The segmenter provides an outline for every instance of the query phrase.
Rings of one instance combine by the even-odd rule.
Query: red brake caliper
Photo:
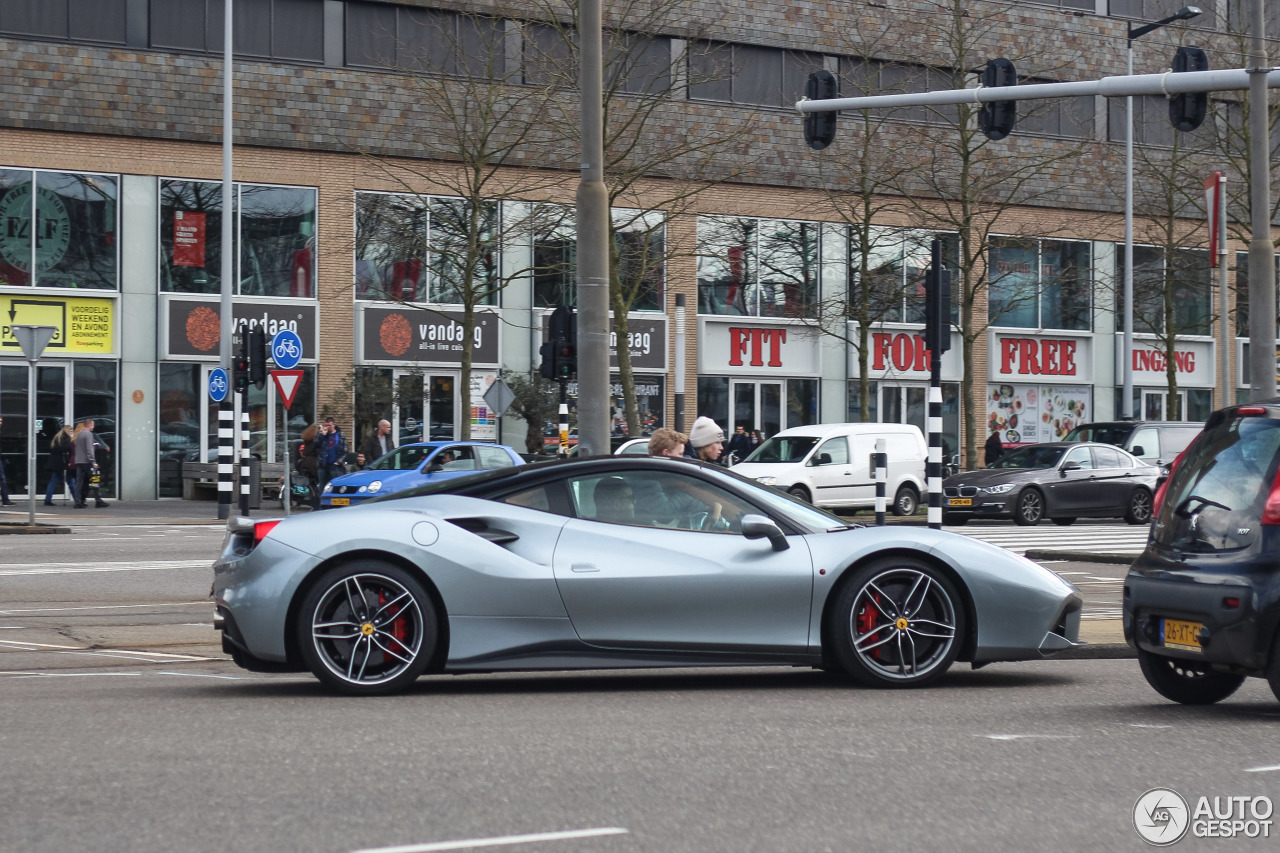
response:
[[[861,637],[876,628],[880,614],[877,606],[879,602],[878,594],[872,596],[874,603],[868,602],[858,614],[856,618],[856,629]],[[880,655],[880,648],[871,649],[872,657],[878,659]]]
[[[407,624],[405,618],[395,616],[403,610],[403,606],[397,606],[390,611],[390,615],[394,617],[391,623],[390,634],[398,643],[392,645],[391,650],[400,653],[407,651],[403,641],[407,638]],[[379,607],[386,604],[387,599],[385,590],[379,590]]]

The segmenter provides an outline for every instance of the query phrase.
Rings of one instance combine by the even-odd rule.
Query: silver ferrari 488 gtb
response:
[[[1011,552],[961,535],[904,525],[863,528],[715,466],[668,458],[611,457],[503,468],[375,499],[341,513],[316,513],[271,520],[233,518],[214,570],[215,618],[226,650],[240,666],[257,671],[310,671],[324,684],[343,693],[366,695],[402,690],[422,674],[674,666],[812,666],[843,671],[858,682],[882,687],[919,686],[935,681],[958,659],[974,665],[1039,658],[1078,644],[1081,598],[1075,588],[1052,572]]]

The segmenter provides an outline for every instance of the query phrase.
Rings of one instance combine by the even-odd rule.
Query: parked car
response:
[[[1078,644],[1082,596],[1056,574],[1005,549],[969,537],[923,528],[851,526],[835,516],[715,465],[667,458],[626,456],[551,462],[484,472],[371,501],[342,513],[311,513],[285,519],[233,518],[214,570],[214,597],[224,650],[249,670],[309,670],[330,689],[359,696],[403,690],[423,673],[715,665],[810,666],[842,671],[857,682],[884,687],[918,687],[937,681],[956,660],[983,663],[1040,658]]]
[[[1047,518],[1060,525],[1068,525],[1081,517],[1122,517],[1130,524],[1148,524],[1159,470],[1110,444],[1054,442],[1028,445],[1009,451],[990,467],[954,475],[943,480],[943,524],[962,525],[972,518],[1011,518],[1019,525],[1034,525]]]
[[[1167,699],[1186,704],[1208,704],[1227,698],[1249,677],[1266,677],[1275,696],[1280,697],[1280,498],[1280,400],[1229,407],[1210,416],[1201,435],[1186,449],[1157,497],[1151,537],[1142,555],[1134,562],[1124,583],[1123,624],[1126,639],[1137,651],[1142,673],[1153,688]]]
[[[1140,421],[1116,421],[1083,424],[1072,429],[1062,440],[1069,442],[1093,441],[1111,444],[1125,450],[1148,464],[1159,466],[1167,466],[1185,449],[1202,429],[1203,423],[1193,422]]]
[[[524,461],[512,447],[484,442],[455,442],[451,441],[408,444],[398,448],[374,461],[365,469],[333,478],[324,488],[320,497],[320,509],[355,505],[377,495],[401,491],[424,484],[460,477],[477,471],[523,465]]]
[[[885,440],[888,461],[886,494],[892,497],[891,508],[895,515],[905,516],[914,514],[925,491],[927,448],[920,430],[912,425],[885,423],[840,423],[788,428],[765,440],[745,460],[731,467],[734,472],[782,490],[820,507],[855,509],[874,506],[876,490],[871,455],[875,452],[877,440]]]

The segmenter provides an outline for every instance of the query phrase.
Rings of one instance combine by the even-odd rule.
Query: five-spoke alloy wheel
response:
[[[965,635],[965,614],[961,599],[947,576],[929,563],[911,558],[881,559],[854,571],[842,587],[830,612],[827,635],[843,668],[857,681],[874,686],[917,687],[939,679],[956,659]]]
[[[436,614],[431,599],[416,578],[399,566],[374,560],[360,560],[331,568],[312,584],[303,601],[297,627],[298,646],[309,669],[325,685],[340,692],[355,695],[374,695],[395,692],[412,682],[425,670],[435,649],[438,634]]]

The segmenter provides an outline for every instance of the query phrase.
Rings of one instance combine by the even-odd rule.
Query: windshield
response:
[[[996,462],[987,467],[997,469],[1047,469],[1055,467],[1066,449],[1058,446],[1031,445],[1016,449],[999,458]]]
[[[1280,421],[1259,417],[1235,417],[1212,421],[1199,438],[1192,444],[1169,482],[1153,534],[1157,542],[1178,549],[1196,551],[1234,550],[1246,547],[1256,540],[1263,507],[1269,495],[1280,447]]]
[[[1069,442],[1083,442],[1090,441],[1122,446],[1135,427],[1135,424],[1119,423],[1101,423],[1097,424],[1087,424],[1079,426],[1070,431],[1062,440]]]
[[[368,466],[368,470],[408,470],[417,468],[421,463],[432,451],[436,449],[434,445],[411,445],[406,447],[399,448],[383,456]]]
[[[537,466],[556,463],[536,463],[529,465],[493,469],[449,479],[437,480],[418,486],[368,499],[361,505],[391,500],[396,500],[440,493],[452,493],[465,494],[472,486],[516,476]]]
[[[817,437],[801,436],[775,436],[768,439],[751,453],[744,461],[762,463],[790,463],[801,462],[807,455],[818,441]]]

